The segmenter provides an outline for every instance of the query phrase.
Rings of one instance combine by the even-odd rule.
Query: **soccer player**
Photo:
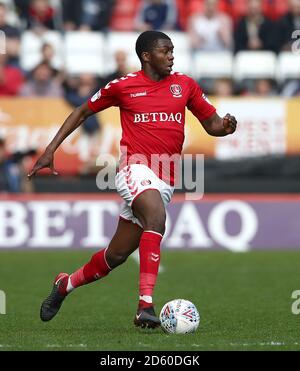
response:
[[[154,328],[161,324],[155,313],[152,298],[160,262],[160,246],[165,230],[166,213],[165,208],[171,199],[174,188],[174,169],[171,165],[168,178],[164,179],[164,169],[150,162],[157,155],[170,157],[181,154],[184,138],[185,106],[199,119],[208,134],[215,136],[225,136],[234,132],[237,124],[235,117],[228,114],[223,118],[219,117],[214,107],[209,103],[198,84],[191,78],[181,73],[172,72],[174,58],[172,41],[165,33],[154,31],[146,31],[139,36],[136,43],[136,52],[141,62],[141,70],[111,82],[101,89],[89,100],[71,113],[28,175],[29,179],[40,169],[49,167],[53,174],[57,174],[54,167],[54,153],[64,139],[78,127],[91,115],[112,106],[118,106],[120,110],[122,131],[120,168],[116,176],[116,186],[119,194],[124,200],[116,232],[108,247],[94,254],[88,262],[72,274],[60,273],[55,277],[53,288],[49,296],[43,301],[40,314],[42,321],[49,321],[56,315],[68,294],[78,287],[103,278],[125,261],[132,252],[139,248],[140,263],[139,282],[139,302],[134,322],[136,326]]]

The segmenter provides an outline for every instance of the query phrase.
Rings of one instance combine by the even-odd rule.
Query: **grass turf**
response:
[[[300,252],[253,252],[238,254],[227,252],[200,252],[164,251],[162,257],[162,263],[165,269],[159,276],[155,293],[157,313],[166,301],[176,298],[183,298],[193,301],[199,309],[201,317],[200,327],[195,334],[183,335],[167,335],[159,329],[153,330],[136,329],[132,323],[137,303],[138,277],[138,265],[132,258],[103,280],[81,288],[69,296],[63,305],[59,314],[50,322],[44,323],[39,320],[39,310],[41,301],[50,291],[55,273],[62,271],[71,272],[90,259],[92,251],[43,251],[17,252],[1,251],[0,256],[0,289],[6,291],[7,305],[7,315],[0,315],[0,350],[173,350],[195,351],[204,350],[300,350],[299,329],[299,316],[292,314],[291,309],[292,302],[291,295],[294,290],[300,289]]]

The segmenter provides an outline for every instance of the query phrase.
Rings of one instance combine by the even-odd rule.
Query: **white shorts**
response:
[[[121,207],[120,217],[124,219],[132,222],[142,227],[142,225],[138,219],[133,214],[132,209],[132,205],[134,201],[140,194],[149,189],[158,190],[160,194],[165,207],[170,201],[174,191],[174,188],[163,181],[149,168],[145,165],[139,164],[133,164],[124,168],[118,173],[116,174],[115,181],[117,191],[124,201]]]

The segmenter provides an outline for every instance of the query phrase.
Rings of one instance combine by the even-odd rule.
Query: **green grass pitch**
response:
[[[154,297],[158,313],[165,302],[175,298],[185,298],[195,303],[201,315],[200,325],[196,333],[187,335],[167,335],[160,329],[152,330],[138,329],[133,326],[133,317],[137,306],[138,274],[138,265],[132,258],[101,281],[78,289],[68,297],[57,316],[50,322],[44,323],[39,320],[40,303],[50,291],[54,275],[61,271],[72,272],[88,260],[93,251],[41,251],[19,252],[1,251],[0,256],[0,289],[6,292],[6,314],[0,314],[0,350],[170,350],[174,351],[227,350],[300,350],[299,329],[300,315],[292,314],[291,307],[294,300],[291,296],[294,290],[300,289],[300,252],[254,252],[235,254],[229,252],[179,251],[162,251],[162,264],[165,270],[159,276]]]

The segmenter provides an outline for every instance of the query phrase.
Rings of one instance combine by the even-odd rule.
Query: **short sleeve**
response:
[[[190,95],[187,103],[187,107],[193,114],[195,116],[199,119],[200,122],[202,122],[210,117],[216,112],[216,108],[210,103],[208,99],[199,86],[193,79],[190,79],[190,83],[189,87]]]
[[[119,94],[120,96],[119,87],[119,83],[118,85],[119,80],[113,80],[113,81],[109,83],[103,88],[102,88],[88,100],[88,105],[90,109],[94,112],[99,112],[103,110],[112,106],[118,106],[119,104]]]

